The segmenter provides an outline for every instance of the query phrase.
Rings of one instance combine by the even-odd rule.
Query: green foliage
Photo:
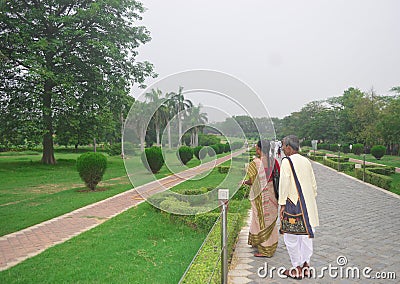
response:
[[[181,162],[185,165],[193,158],[193,150],[191,147],[187,146],[181,146],[178,150],[177,155]]]
[[[164,160],[161,148],[156,146],[151,146],[153,147],[147,148],[142,152],[141,159],[143,164],[146,168],[148,170],[152,172],[153,173],[157,173],[161,168],[164,164]]]
[[[353,153],[357,155],[361,155],[362,152],[363,154],[364,149],[364,145],[359,143],[355,144],[354,144],[352,148]]]
[[[224,145],[224,152],[226,153],[231,151],[230,145],[231,144],[227,143],[225,144]]]
[[[381,167],[371,166],[373,167],[368,167],[367,170],[377,174],[388,176],[389,176],[395,173],[395,167],[388,167],[390,166],[385,167]]]
[[[208,135],[200,134],[199,137],[199,145],[202,146],[209,146],[214,145],[220,143],[220,138],[218,136],[214,135]]]
[[[215,150],[216,148],[216,153],[218,154],[222,154],[224,152],[225,148],[225,144],[218,143],[214,145],[216,146]]]
[[[378,160],[379,160],[383,157],[386,152],[386,147],[382,145],[376,145],[371,148],[371,154]]]
[[[136,25],[144,10],[142,4],[133,0],[119,1],[19,1],[17,5],[12,1],[4,1],[1,10],[0,56],[4,57],[0,66],[0,96],[2,100],[0,107],[0,138],[0,144],[4,138],[16,145],[20,145],[26,137],[35,144],[43,140],[43,163],[54,164],[53,137],[62,145],[87,144],[89,140],[114,140],[120,137],[121,115],[129,111],[129,87],[133,82],[142,85],[146,78],[154,75],[152,63],[136,61],[137,47],[150,41],[151,37],[145,27]]]
[[[103,155],[99,153],[89,152],[81,155],[77,160],[77,169],[81,178],[85,183],[88,188],[94,191],[97,185],[101,180],[107,167],[107,158]]]
[[[245,185],[242,185],[237,191],[232,198],[234,200],[242,200],[249,197],[250,187]]]
[[[388,176],[379,174],[376,173],[367,168],[365,170],[365,182],[372,184],[384,189],[389,190],[391,186],[392,180],[392,178]],[[364,169],[355,168],[355,177],[362,180],[363,178],[363,173]]]
[[[218,150],[219,152],[219,147],[215,145],[210,145],[212,146],[207,146],[208,151],[208,155],[211,157],[214,157],[217,153]]]
[[[196,160],[201,160],[205,158],[203,157],[200,158],[200,150],[204,147],[202,146],[198,146],[193,148],[193,152],[194,156],[198,159]]]
[[[341,172],[352,171],[354,167],[354,163],[348,162],[349,158],[342,158],[341,156],[340,161],[340,170]],[[330,158],[326,157],[328,158],[323,159],[323,164],[332,168],[338,170],[339,168],[338,158]]]
[[[230,166],[218,166],[218,169],[219,173],[225,174],[229,172],[230,168]]]
[[[115,143],[106,147],[106,152],[111,156],[118,156],[122,154],[122,143]],[[124,142],[124,153],[126,154],[133,155],[134,153],[134,146],[132,143],[128,142]]]
[[[237,141],[235,142],[233,142],[230,147],[232,151],[242,148],[244,144],[242,143],[244,142]]]

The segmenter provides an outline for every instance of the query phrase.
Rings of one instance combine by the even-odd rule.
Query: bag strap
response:
[[[314,238],[314,236],[309,220],[307,208],[306,206],[304,197],[301,186],[298,179],[292,160],[288,157],[284,157],[287,158],[290,164],[294,178],[296,185],[296,186],[298,193],[300,203],[303,214],[305,220],[306,226],[307,231],[310,238]]]

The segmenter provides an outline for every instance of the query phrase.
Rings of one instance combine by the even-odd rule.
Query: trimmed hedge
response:
[[[386,147],[382,145],[376,145],[371,148],[371,154],[378,160],[379,160],[383,157],[386,152]]]
[[[208,235],[203,246],[192,263],[187,273],[181,281],[180,283],[220,283],[221,277],[221,265],[216,263],[220,257],[221,239],[221,229],[220,218],[219,218]],[[236,236],[241,228],[241,222],[237,222],[241,216],[237,213],[228,213],[228,223],[227,227],[229,236]],[[228,255],[231,255],[236,239],[231,237],[228,240]]]
[[[107,167],[107,158],[103,155],[99,153],[92,152],[88,152],[81,155],[77,158],[77,169],[81,178],[85,183],[88,188],[94,191],[97,185],[101,180]]]
[[[193,158],[193,152],[194,152],[192,148],[188,146],[182,146],[178,149],[177,154],[177,156],[181,162],[185,165]]]
[[[230,147],[232,151],[235,150],[242,148],[244,144],[243,142],[235,141],[237,142],[233,142]]]
[[[229,172],[230,168],[230,166],[218,166],[218,169],[219,173],[225,174]]]
[[[148,170],[152,172],[153,173],[157,173],[161,168],[164,164],[164,159],[163,157],[161,148],[156,146],[153,146],[149,148],[144,148],[146,149],[142,152],[141,159],[143,164],[146,168]],[[147,159],[147,164],[146,162]]]
[[[388,176],[384,175],[378,174],[370,170],[376,170],[376,167],[375,169],[369,168],[365,168],[365,182],[372,184],[384,189],[389,190],[390,190],[390,185],[392,181],[392,178]],[[355,177],[361,180],[363,179],[363,169],[357,168],[355,170]]]
[[[363,153],[364,149],[364,145],[362,144],[356,143],[358,144],[354,144],[352,147],[352,150],[354,154],[358,155],[362,155],[360,154]]]
[[[350,162],[344,162],[340,162],[340,172],[351,171],[354,169],[354,163]],[[330,159],[332,158],[327,158],[322,160],[324,165],[328,166],[336,170],[338,170],[339,163],[337,161]],[[348,158],[344,158],[345,161],[346,159],[348,160]],[[342,160],[341,158],[340,160]]]

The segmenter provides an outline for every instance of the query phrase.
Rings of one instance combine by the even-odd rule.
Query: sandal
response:
[[[302,278],[301,272],[299,271],[301,271],[301,267],[299,265],[298,267],[290,269],[291,270],[285,270],[283,274],[288,277],[296,280],[301,280]]]

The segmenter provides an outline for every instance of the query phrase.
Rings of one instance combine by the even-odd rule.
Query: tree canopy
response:
[[[137,48],[151,39],[149,33],[145,27],[137,25],[144,10],[143,4],[133,0],[74,0],[8,1],[1,1],[0,20],[0,75],[2,79],[0,83],[1,104],[0,109],[5,115],[1,117],[1,135],[3,140],[12,141],[27,139],[37,142],[40,136],[43,144],[43,153],[42,162],[51,164],[55,163],[53,145],[53,134],[87,132],[87,136],[97,137],[103,127],[116,127],[107,123],[111,116],[118,117],[124,107],[132,103],[126,98],[132,84],[142,84],[147,76],[155,76],[152,65],[148,62],[136,62]]]

